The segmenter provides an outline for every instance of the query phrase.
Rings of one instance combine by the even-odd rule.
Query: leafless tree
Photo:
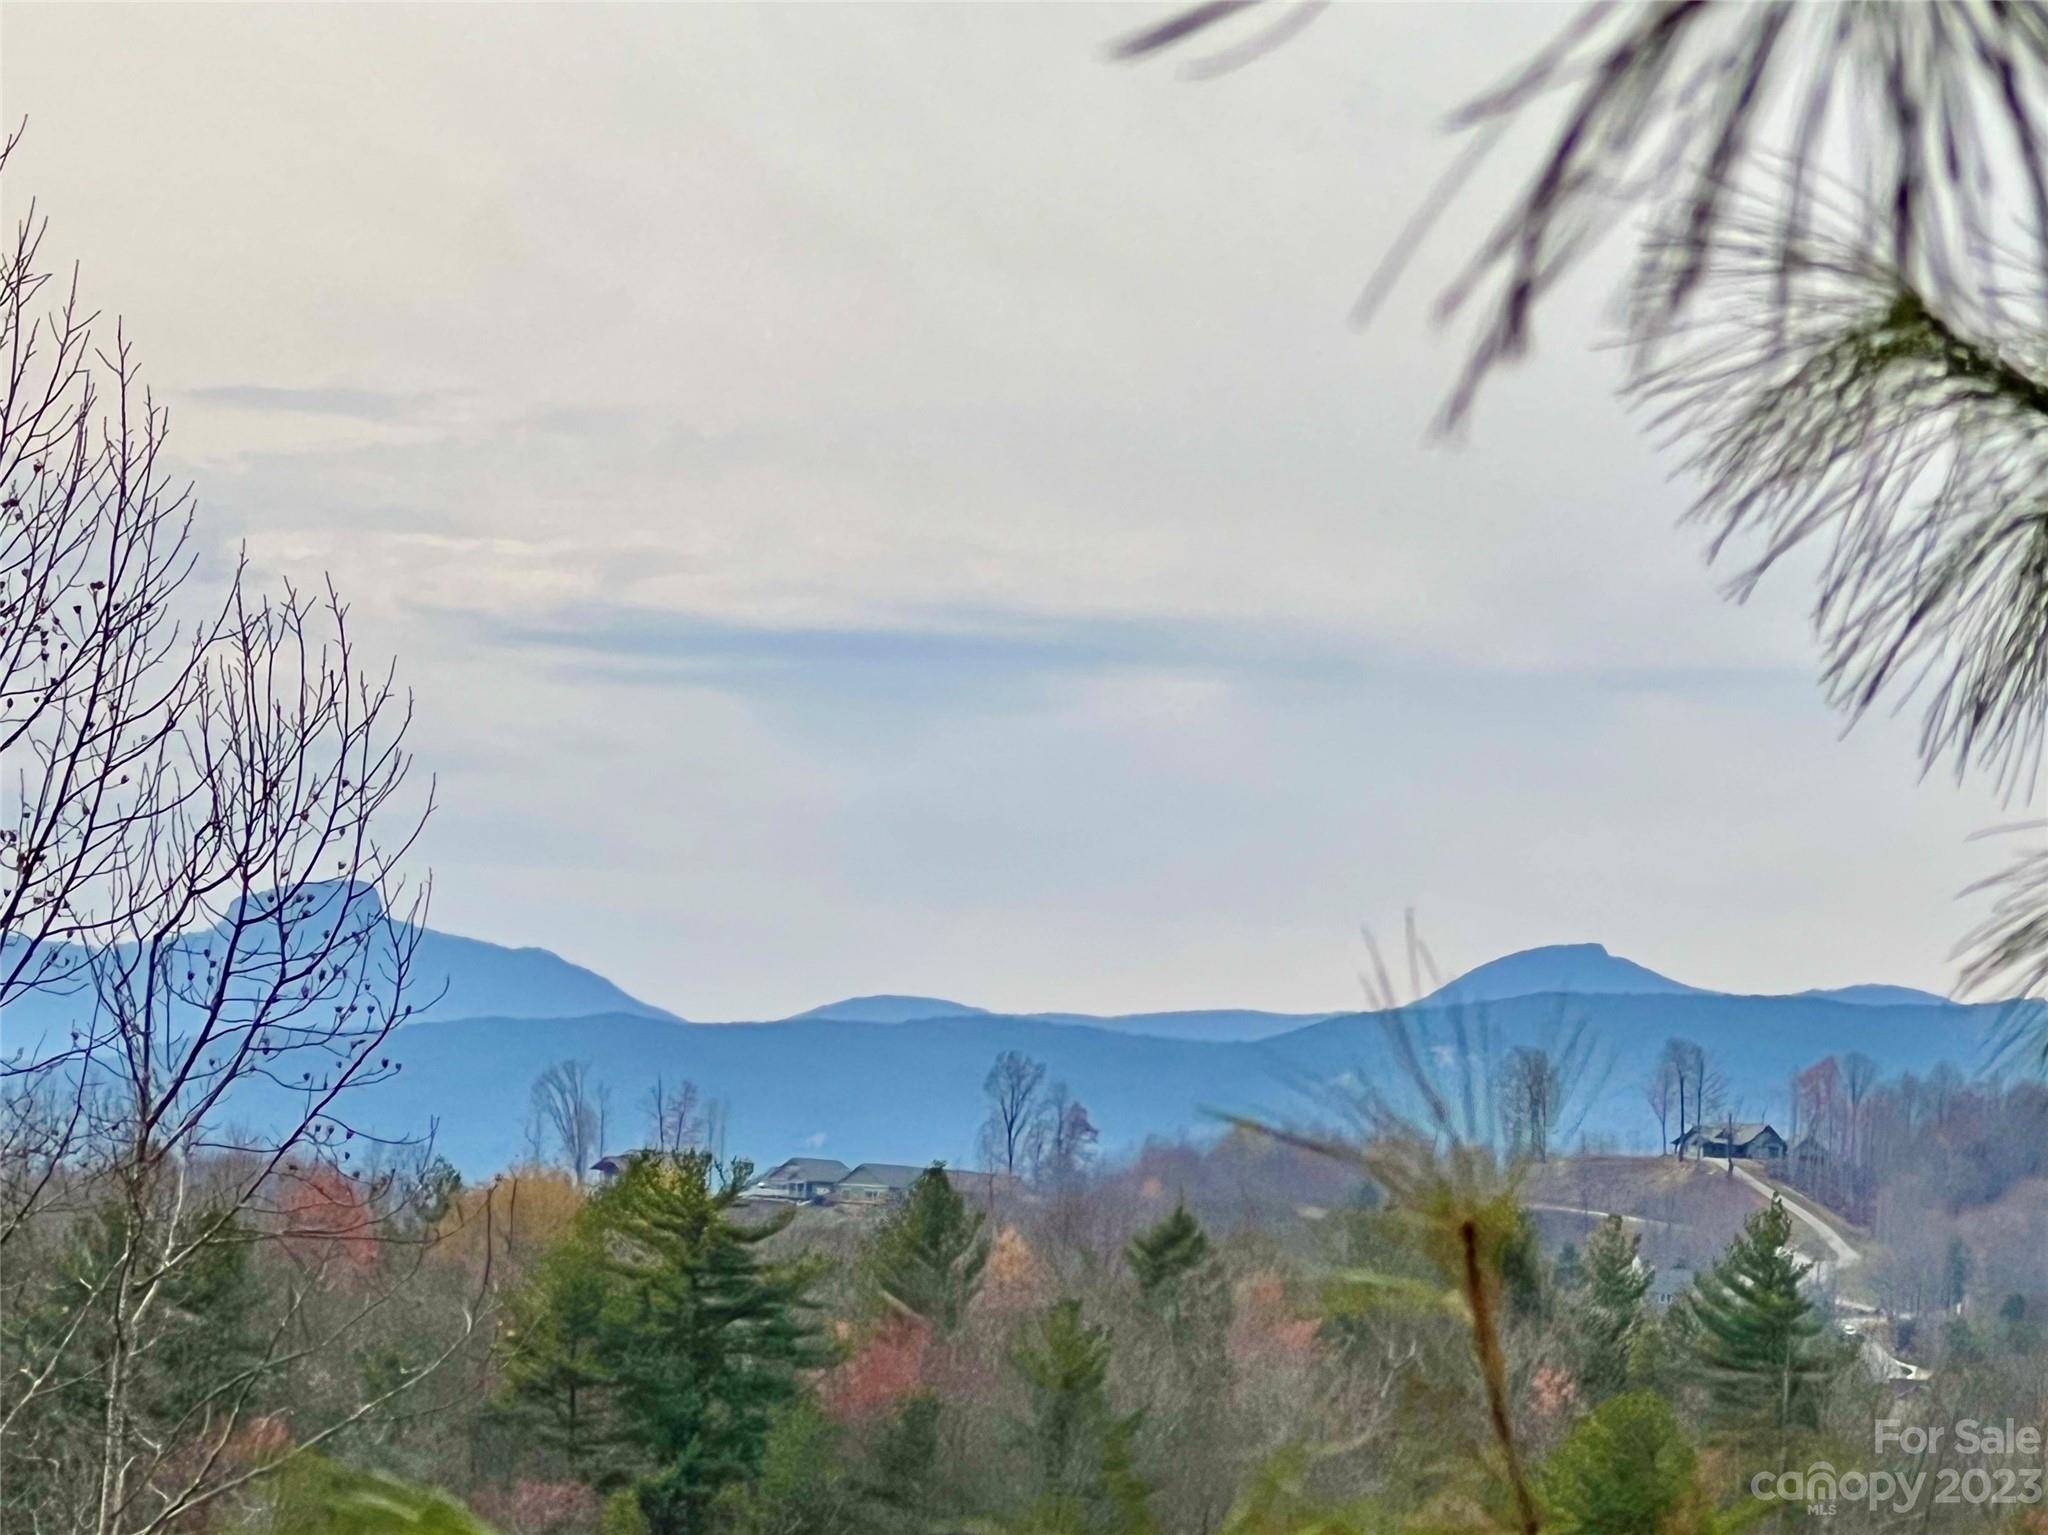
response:
[[[1659,1123],[1659,1155],[1668,1154],[1671,1148],[1669,1132],[1669,1118],[1674,1099],[1674,1072],[1669,1057],[1661,1056],[1653,1066],[1644,1086],[1645,1101]]]
[[[590,1167],[600,1153],[602,1134],[602,1105],[604,1089],[592,1080],[588,1062],[565,1060],[546,1068],[536,1079],[531,1090],[531,1111],[556,1155],[579,1185],[584,1182]]]
[[[1026,1161],[1033,1181],[1060,1188],[1072,1183],[1092,1158],[1099,1135],[1084,1105],[1073,1096],[1066,1082],[1057,1082],[1045,1093],[1027,1133]]]
[[[981,1149],[985,1165],[1014,1177],[1027,1162],[1029,1142],[1036,1122],[1046,1067],[1015,1050],[999,1053],[983,1084],[989,1111],[981,1132]]]
[[[1661,1066],[1670,1073],[1677,1101],[1678,1142],[1682,1142],[1689,1129],[1697,1128],[1709,1113],[1708,1066],[1704,1049],[1692,1040],[1673,1039],[1666,1042],[1660,1060]]]
[[[675,1155],[704,1143],[706,1123],[697,1085],[686,1079],[671,1088],[658,1076],[646,1099],[646,1121],[650,1147]]]
[[[1555,1118],[1566,1096],[1558,1063],[1546,1049],[1531,1047],[1517,1047],[1508,1053],[1501,1083],[1502,1119],[1511,1153],[1537,1161],[1547,1161]]]
[[[1876,1060],[1861,1052],[1851,1052],[1842,1057],[1842,1072],[1849,1110],[1849,1148],[1851,1161],[1860,1165],[1867,1153],[1865,1103],[1878,1080],[1879,1070]]]
[[[0,740],[13,822],[0,830],[0,1193],[0,1255],[44,1227],[59,1237],[89,1215],[101,1233],[39,1332],[8,1331],[0,1376],[0,1455],[36,1457],[57,1424],[87,1410],[96,1431],[68,1448],[54,1507],[11,1507],[20,1479],[0,1475],[0,1522],[118,1535],[149,1535],[191,1523],[210,1502],[267,1470],[232,1453],[263,1385],[374,1315],[379,1286],[315,1327],[303,1308],[337,1243],[375,1234],[292,1231],[309,1189],[376,1222],[391,1190],[358,1174],[365,1146],[403,1146],[409,1137],[361,1117],[363,1091],[399,1071],[388,1040],[405,1016],[426,894],[398,874],[432,798],[407,806],[409,700],[358,655],[345,606],[332,589],[256,597],[237,563],[201,601],[189,494],[167,478],[165,412],[142,389],[126,337],[94,332],[94,316],[38,264],[44,224],[30,207],[0,268],[0,351],[8,370],[0,415]],[[224,1243],[291,1239],[306,1278],[254,1361],[169,1422],[153,1417],[137,1386],[169,1324],[181,1278]],[[380,1410],[396,1392],[377,1392],[293,1445],[299,1454]]]

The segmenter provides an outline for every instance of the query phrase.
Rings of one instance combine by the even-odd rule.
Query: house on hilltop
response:
[[[833,1202],[848,1206],[876,1206],[896,1203],[907,1197],[911,1186],[926,1169],[922,1166],[869,1162],[861,1164],[843,1177],[832,1190]]]
[[[844,1163],[830,1159],[795,1157],[787,1160],[754,1180],[745,1191],[748,1198],[806,1203],[829,1196],[850,1171]]]
[[[751,1201],[834,1204],[851,1209],[889,1208],[907,1199],[913,1184],[934,1164],[900,1164],[864,1162],[851,1169],[837,1160],[797,1157],[783,1162],[749,1184],[742,1197]],[[944,1170],[948,1181],[964,1199],[988,1204],[1009,1181],[1001,1174]]]
[[[1680,1158],[1731,1159],[1781,1163],[1787,1154],[1787,1141],[1771,1126],[1764,1121],[1692,1127],[1671,1143]]]

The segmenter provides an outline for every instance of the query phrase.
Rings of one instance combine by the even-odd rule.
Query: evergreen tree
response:
[[[1511,1228],[1499,1254],[1499,1275],[1509,1314],[1515,1321],[1536,1321],[1548,1318],[1551,1308],[1549,1277],[1542,1255],[1540,1238],[1530,1212],[1516,1208]]]
[[[1638,1392],[1615,1397],[1578,1422],[1544,1467],[1542,1485],[1555,1535],[1653,1535],[1676,1527],[1682,1510],[1696,1500],[1696,1457],[1665,1400],[1651,1392]]]
[[[877,1234],[868,1262],[874,1281],[884,1298],[929,1322],[936,1332],[949,1332],[960,1324],[978,1288],[991,1249],[981,1213],[971,1211],[946,1174],[942,1163],[934,1163],[914,1181],[902,1206],[891,1214]]]
[[[528,1283],[512,1300],[505,1373],[509,1403],[524,1430],[564,1455],[570,1469],[580,1476],[589,1476],[598,1453],[613,1437],[609,1387],[614,1383],[609,1360],[613,1335],[605,1314],[611,1290],[601,1245],[591,1234],[578,1231],[546,1253]]]
[[[1126,1257],[1143,1293],[1149,1297],[1165,1292],[1208,1260],[1211,1247],[1204,1229],[1182,1202],[1178,1202],[1172,1212],[1134,1238],[1126,1249]]]
[[[632,1469],[651,1535],[697,1535],[721,1490],[756,1477],[777,1412],[799,1398],[798,1371],[825,1362],[808,1317],[809,1266],[763,1262],[755,1248],[779,1226],[742,1230],[728,1216],[744,1176],[715,1189],[707,1154],[637,1157],[583,1208],[560,1266],[542,1275],[524,1306],[533,1353],[507,1380],[515,1401],[538,1405],[561,1422],[570,1389],[594,1388],[601,1399],[591,1418]]]
[[[905,1400],[884,1428],[875,1449],[873,1477],[869,1489],[871,1498],[899,1517],[912,1510],[930,1510],[933,1475],[939,1463],[941,1406],[939,1398],[921,1391]]]
[[[1687,1308],[1695,1358],[1718,1418],[1734,1432],[1781,1437],[1791,1430],[1817,1426],[1825,1379],[1840,1363],[1840,1352],[1829,1340],[1822,1317],[1800,1288],[1810,1266],[1790,1250],[1791,1222],[1781,1199],[1774,1197],[1769,1207],[1754,1214],[1714,1268],[1698,1278]]]
[[[730,1484],[720,1495],[712,1518],[721,1535],[836,1535],[847,1530],[857,1515],[856,1487],[846,1468],[837,1428],[811,1400],[801,1399],[776,1410],[762,1455],[760,1474],[755,1481]]]
[[[1125,1255],[1138,1284],[1143,1320],[1133,1334],[1143,1378],[1152,1383],[1146,1453],[1177,1464],[1179,1471],[1159,1492],[1160,1517],[1172,1528],[1211,1529],[1234,1500],[1237,1463],[1231,1453],[1241,1441],[1231,1421],[1232,1362],[1228,1348],[1233,1304],[1221,1261],[1200,1224],[1181,1204],[1133,1239]]]
[[[1108,1330],[1085,1322],[1077,1299],[1057,1302],[1038,1321],[1029,1340],[1013,1352],[1013,1363],[1030,1389],[1030,1415],[1025,1427],[1040,1473],[1040,1497],[1032,1528],[1075,1535],[1148,1535],[1153,1526],[1147,1505],[1148,1490],[1133,1468],[1131,1446],[1139,1420],[1137,1415],[1118,1417],[1111,1408],[1106,1387],[1110,1350]]]
[[[2005,1352],[2023,1357],[2037,1351],[2041,1342],[2041,1330],[2029,1314],[2026,1299],[2022,1294],[2013,1293],[2000,1305],[1999,1314]]]
[[[1166,1323],[1167,1333],[1177,1350],[1185,1352],[1195,1341],[1208,1341],[1218,1353],[1229,1326],[1230,1304],[1221,1269],[1203,1226],[1180,1202],[1173,1211],[1139,1234],[1128,1244],[1125,1254],[1147,1306]]]
[[[1628,1380],[1633,1340],[1645,1317],[1645,1300],[1655,1272],[1640,1260],[1640,1236],[1627,1231],[1620,1216],[1610,1215],[1587,1241],[1583,1262],[1583,1283],[1574,1298],[1582,1344],[1580,1380],[1583,1391],[1595,1401],[1620,1392]]]
[[[1973,1267],[1972,1255],[1967,1245],[1959,1238],[1952,1238],[1947,1251],[1945,1270],[1946,1303],[1959,1313],[1965,1306]]]
[[[1569,1242],[1561,1247],[1553,1268],[1553,1283],[1556,1290],[1562,1293],[1571,1294],[1579,1291],[1586,1281],[1585,1267],[1577,1247]]]

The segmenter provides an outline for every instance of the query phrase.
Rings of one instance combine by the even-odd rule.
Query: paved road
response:
[[[1862,1263],[1862,1255],[1849,1242],[1844,1235],[1799,1202],[1796,1197],[1766,1182],[1739,1164],[1729,1164],[1729,1170],[1766,1200],[1781,1198],[1789,1215],[1819,1235],[1834,1256],[1831,1261],[1834,1272]]]
[[[1612,1216],[1613,1212],[1549,1203],[1529,1203],[1524,1208],[1534,1211],[1580,1215],[1604,1220]],[[1669,1229],[1674,1223],[1633,1215],[1619,1215],[1625,1226],[1646,1228],[1655,1227]]]

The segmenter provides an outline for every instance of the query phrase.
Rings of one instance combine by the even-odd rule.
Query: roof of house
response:
[[[839,1181],[841,1186],[874,1186],[895,1190],[906,1189],[928,1169],[921,1166],[875,1162],[862,1163]]]
[[[621,1171],[634,1160],[645,1157],[661,1158],[671,1154],[660,1148],[638,1148],[605,1155],[590,1165],[591,1170],[608,1176]]]
[[[1766,1122],[1738,1122],[1731,1127],[1725,1123],[1695,1126],[1678,1139],[1699,1138],[1716,1141],[1729,1141],[1737,1145],[1745,1145],[1758,1139],[1766,1133],[1776,1135],[1774,1128]]]
[[[756,1178],[756,1183],[781,1182],[830,1183],[844,1178],[848,1172],[846,1165],[836,1160],[800,1157],[790,1159]]]

